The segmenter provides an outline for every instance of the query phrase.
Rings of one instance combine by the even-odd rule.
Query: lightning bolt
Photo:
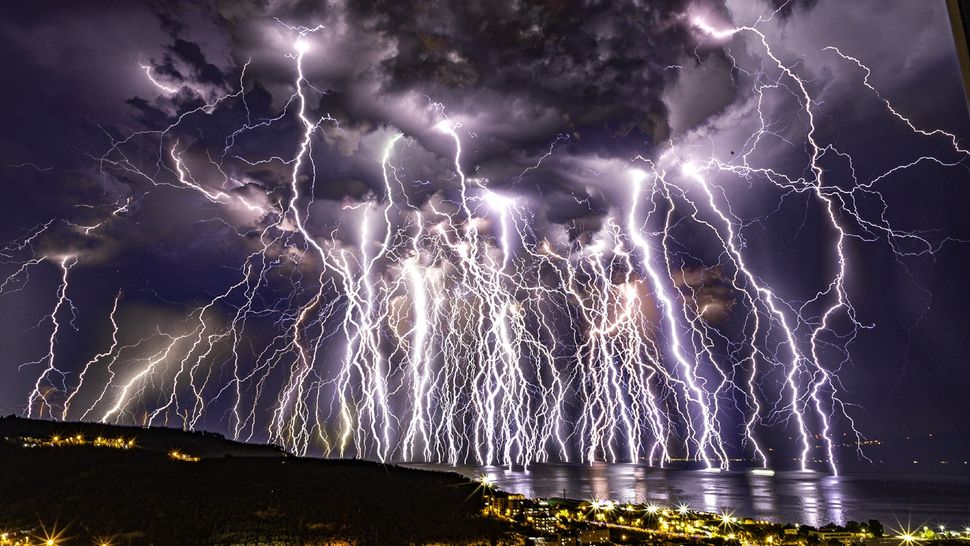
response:
[[[800,469],[822,463],[837,473],[836,430],[850,429],[858,447],[864,439],[847,408],[838,374],[859,331],[873,327],[858,320],[847,282],[852,271],[846,242],[886,242],[897,259],[934,253],[950,241],[891,225],[879,184],[925,162],[947,167],[960,166],[968,154],[954,133],[920,128],[878,92],[863,61],[834,47],[824,48],[863,72],[863,87],[881,101],[889,116],[918,136],[948,142],[954,157],[923,156],[901,163],[868,180],[857,178],[850,154],[822,141],[816,128],[818,102],[807,79],[775,53],[759,24],[721,29],[697,17],[687,22],[704,39],[725,42],[752,38],[766,61],[756,71],[734,66],[753,82],[746,112],[756,125],[736,159],[700,155],[694,134],[661,145],[654,156],[620,160],[584,158],[582,175],[616,179],[626,198],[610,205],[600,228],[571,239],[544,234],[526,198],[508,191],[527,174],[542,172],[564,134],[539,156],[521,161],[517,178],[495,181],[466,170],[462,118],[450,119],[442,105],[430,103],[430,146],[447,161],[448,172],[433,180],[410,164],[416,138],[388,129],[380,154],[374,153],[375,191],[363,200],[345,201],[338,225],[328,225],[316,202],[320,138],[341,129],[335,118],[313,106],[315,87],[305,68],[322,28],[279,24],[294,42],[282,56],[293,63],[292,93],[278,114],[255,120],[247,102],[245,63],[237,88],[177,115],[161,130],[136,132],[116,140],[96,161],[102,173],[116,173],[147,185],[146,194],[84,206],[97,220],[50,219],[0,249],[0,297],[25,289],[32,271],[50,262],[61,271],[54,308],[41,322],[52,326],[45,356],[20,367],[43,366],[27,399],[26,415],[59,418],[97,416],[103,421],[178,425],[190,430],[225,423],[236,440],[266,439],[299,454],[526,466],[550,460],[645,462],[663,466],[677,460],[695,461],[716,472],[742,456],[767,469],[773,463],[763,429],[777,425],[792,431]],[[143,195],[162,189],[179,192],[204,204],[247,251],[233,270],[234,278],[185,307],[163,301],[182,318],[129,343],[123,313],[131,294],[117,292],[110,312],[111,342],[85,361],[71,387],[57,349],[67,314],[70,272],[84,266],[83,253],[55,254],[40,250],[58,228],[93,239],[124,218]],[[766,183],[786,195],[808,195],[824,214],[832,275],[813,293],[792,296],[771,285],[744,234],[753,222],[737,214],[728,180]],[[807,154],[803,177],[794,177],[756,159],[765,139],[782,138],[765,107],[765,97],[776,92],[795,98]],[[191,126],[195,119],[218,114],[232,108],[239,122],[219,135],[222,153],[200,153]],[[240,142],[270,129],[273,135],[295,134],[288,152],[258,158],[240,151]],[[248,168],[280,168],[280,185],[259,195],[241,193]],[[704,300],[712,277],[731,295],[731,303]],[[844,180],[821,166],[827,156],[849,166]],[[149,66],[141,66],[151,83],[167,94],[179,92],[156,81]],[[693,237],[704,237],[715,249],[692,248]],[[731,320],[715,320],[720,305]],[[875,214],[861,202],[878,201]]]

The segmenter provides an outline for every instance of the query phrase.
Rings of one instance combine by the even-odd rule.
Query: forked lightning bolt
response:
[[[643,462],[663,466],[681,458],[717,471],[740,457],[765,467],[786,462],[772,459],[766,431],[779,426],[791,435],[800,469],[823,465],[837,473],[837,432],[847,431],[856,446],[863,440],[843,402],[838,370],[849,359],[848,346],[866,325],[858,320],[847,281],[853,273],[846,241],[886,242],[898,258],[936,252],[946,241],[890,225],[879,183],[926,162],[955,167],[969,155],[954,134],[920,128],[875,90],[864,62],[836,48],[825,48],[862,72],[862,86],[882,101],[888,115],[920,138],[945,140],[953,156],[910,158],[869,180],[857,179],[850,155],[821,140],[815,125],[818,103],[806,78],[776,55],[759,24],[723,29],[695,17],[688,24],[703,39],[751,41],[763,53],[763,65],[746,73],[752,83],[748,114],[757,124],[737,158],[699,157],[689,135],[634,158],[605,161],[590,154],[583,176],[611,177],[625,198],[611,204],[600,228],[571,240],[542,232],[526,198],[511,191],[528,178],[540,178],[563,136],[518,167],[519,177],[504,182],[466,173],[462,125],[432,104],[427,145],[445,157],[448,169],[435,184],[412,172],[409,151],[420,144],[415,136],[388,131],[373,164],[379,176],[367,198],[343,203],[339,223],[323,216],[319,198],[320,151],[328,131],[342,131],[335,118],[315,107],[317,91],[304,70],[325,27],[282,26],[291,37],[292,93],[277,116],[252,119],[242,69],[238,89],[176,116],[164,130],[137,132],[117,141],[97,161],[100,169],[145,182],[151,191],[176,191],[219,211],[217,218],[249,249],[238,265],[238,274],[178,319],[144,329],[118,319],[135,295],[117,292],[110,307],[111,339],[71,374],[57,348],[73,313],[70,276],[87,265],[84,251],[50,254],[40,242],[61,227],[94,239],[131,212],[132,197],[100,207],[110,211],[94,223],[52,218],[0,250],[6,276],[0,282],[0,296],[10,297],[26,288],[33,270],[54,266],[60,273],[53,307],[39,326],[51,329],[45,354],[20,369],[37,375],[24,407],[26,416],[177,425],[188,429],[223,427],[236,439],[273,441],[294,452],[391,460],[518,465],[554,460]],[[748,224],[732,207],[730,180],[810,196],[825,218],[832,276],[815,291],[786,297],[768,281],[744,236]],[[756,153],[773,132],[763,99],[772,93],[787,93],[798,105],[807,157],[802,177],[791,177]],[[218,137],[226,146],[214,155],[200,147],[191,124],[232,108],[246,119]],[[249,169],[270,168],[286,173],[279,186],[257,196],[236,191]],[[272,137],[292,135],[286,154],[255,156],[238,144],[272,130]],[[713,242],[716,253],[690,248],[680,236],[686,229]],[[731,294],[727,301],[709,301],[707,290],[715,280]],[[840,157],[850,168],[844,172],[822,169],[825,157]],[[883,205],[876,214],[857,203],[874,197]],[[161,84],[142,66],[151,84],[168,94],[179,90]]]

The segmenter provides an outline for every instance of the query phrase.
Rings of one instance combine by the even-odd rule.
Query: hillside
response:
[[[83,424],[50,423],[7,418],[0,421],[0,466],[3,470],[3,485],[0,489],[0,531],[24,529],[43,539],[43,529],[63,531],[62,537],[74,537],[66,544],[89,544],[104,539],[111,544],[327,544],[490,543],[508,533],[501,524],[479,517],[482,501],[479,485],[453,473],[424,471],[360,461],[290,458],[274,447],[238,445],[215,435],[186,433],[169,429],[143,429]],[[88,440],[98,436],[109,439],[120,436],[136,440],[133,448],[118,448]],[[45,443],[26,448],[23,437],[46,438]],[[84,443],[76,446],[62,440],[72,435],[84,435]],[[55,434],[62,439],[55,446],[49,439]],[[177,451],[186,458],[172,458],[171,451]]]

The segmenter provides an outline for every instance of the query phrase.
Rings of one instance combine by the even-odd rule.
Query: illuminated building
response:
[[[494,497],[493,502],[494,510],[500,515],[507,517],[513,517],[517,515],[521,512],[526,499],[524,495],[518,494],[510,494],[503,497],[500,496]]]
[[[532,528],[541,533],[551,535],[555,533],[559,526],[556,518],[552,513],[550,505],[545,500],[540,500],[535,502],[529,503],[524,507],[522,511],[526,518],[526,521]]]

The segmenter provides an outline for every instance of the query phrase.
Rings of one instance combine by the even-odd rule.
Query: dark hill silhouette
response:
[[[279,446],[246,443],[229,440],[219,433],[195,431],[191,432],[173,428],[155,427],[151,428],[113,425],[98,423],[68,422],[58,422],[20,418],[15,416],[0,417],[0,437],[11,437],[26,436],[42,439],[48,439],[54,436],[68,437],[80,434],[89,440],[99,436],[110,438],[133,438],[140,449],[167,452],[171,450],[180,450],[203,458],[222,457],[227,455],[245,457],[284,457],[288,454]]]
[[[479,485],[455,473],[426,471],[361,461],[311,459],[286,456],[279,448],[235,443],[213,434],[189,433],[171,429],[146,429],[77,423],[54,423],[6,417],[0,423],[0,530],[65,528],[64,536],[74,537],[68,544],[87,544],[106,536],[113,545],[325,544],[340,543],[384,545],[427,543],[466,544],[495,544],[510,533],[507,525],[480,517],[483,498]],[[133,449],[72,445],[24,447],[24,435],[44,440],[54,435],[76,436],[135,437],[138,447]],[[172,448],[203,458],[195,463],[169,457]]]

